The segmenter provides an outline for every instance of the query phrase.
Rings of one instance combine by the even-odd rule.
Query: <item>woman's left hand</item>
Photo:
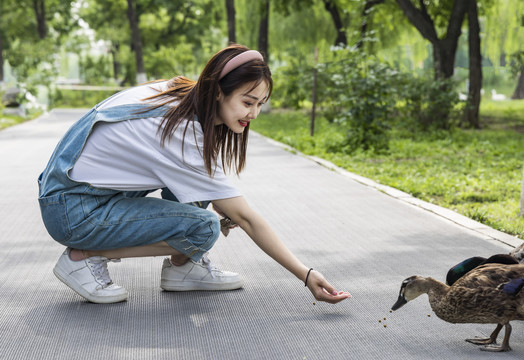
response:
[[[220,221],[221,229],[222,234],[227,237],[229,233],[229,230],[238,227],[238,224],[234,223],[222,210],[215,205],[213,203],[213,210],[219,214],[222,218]]]

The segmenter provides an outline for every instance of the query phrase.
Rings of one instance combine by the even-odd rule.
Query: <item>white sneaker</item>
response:
[[[120,261],[118,260],[111,260],[101,256],[90,257],[79,261],[74,261],[70,259],[70,253],[71,249],[67,248],[59,259],[53,270],[56,277],[81,296],[93,303],[113,303],[126,300],[128,296],[126,289],[120,286],[113,284],[108,272],[107,265],[108,261]]]
[[[242,287],[244,282],[240,275],[236,273],[226,271],[222,271],[212,265],[206,253],[198,263],[190,260],[185,264],[180,266],[176,266],[172,264],[169,258],[164,259],[161,276],[161,288],[167,291],[180,291],[203,290],[234,290]]]

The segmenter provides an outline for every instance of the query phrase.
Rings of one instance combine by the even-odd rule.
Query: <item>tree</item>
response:
[[[521,185],[521,189],[520,206],[520,216],[524,216],[524,170],[523,172],[523,179]]]
[[[522,64],[524,69],[524,62],[520,64],[518,59],[524,42],[524,2],[521,0],[497,0],[494,6],[490,6],[486,8],[484,39],[484,55],[489,58],[493,64],[499,64],[501,58],[510,57],[509,63],[512,68],[511,77],[517,79],[517,83],[512,98],[517,99],[524,99],[524,72],[519,68]]]
[[[463,20],[468,9],[469,0],[454,0],[451,8],[449,12],[449,17],[447,23],[447,29],[445,35],[441,38],[439,37],[435,23],[429,13],[425,2],[419,0],[419,7],[417,7],[409,0],[396,0],[398,5],[412,24],[420,33],[420,34],[432,44],[433,50],[434,75],[436,79],[449,78],[453,75],[454,70],[455,56],[462,26]],[[439,9],[441,11],[446,10],[450,9]]]
[[[229,43],[236,43],[236,22],[235,1],[233,0],[225,0],[226,6],[227,19],[228,29],[228,35]]]
[[[265,61],[269,61],[268,40],[269,23],[270,5],[270,0],[262,0],[262,7],[261,12],[262,16],[260,20],[259,26],[258,45],[258,49],[264,57]]]
[[[346,10],[354,4],[343,0],[322,0],[321,3],[330,16],[336,32],[335,40],[334,40],[333,45],[338,46],[348,46],[348,41],[346,33],[347,22],[347,18],[345,19],[343,15],[345,11],[342,11],[342,9]],[[278,12],[280,12],[287,16],[288,16],[293,12],[297,12],[312,7],[316,4],[317,0],[283,0],[275,1],[275,6]]]
[[[334,44],[336,46],[347,46],[348,43],[347,38],[345,31],[345,27],[341,18],[339,9],[336,3],[336,1],[332,0],[322,0],[325,8],[329,13],[333,21],[337,34]]]
[[[177,74],[185,74],[190,76],[198,72],[201,59],[210,57],[216,51],[217,44],[223,43],[223,34],[220,21],[223,16],[224,8],[211,0],[133,0],[135,13],[131,18],[136,24],[132,27],[138,27],[142,49],[143,68],[149,77],[160,78],[172,77]],[[123,75],[115,73],[115,77],[119,77],[121,85],[135,83],[136,73],[139,73],[139,65],[135,51],[137,47],[132,40],[132,28],[128,13],[127,1],[99,0],[88,0],[90,5],[82,9],[81,16],[96,33],[96,38],[108,42],[113,59],[115,69],[122,69]]]
[[[136,79],[137,83],[143,83],[147,81],[147,78],[144,65],[142,46],[142,41],[139,26],[139,15],[136,10],[135,0],[127,0],[127,15],[131,31],[131,36],[132,48],[135,54],[136,66],[136,72],[137,70]]]
[[[2,18],[4,14],[3,2],[0,2],[0,88],[1,90],[4,79],[4,73],[3,69],[4,59],[4,43],[3,41],[4,33],[2,25],[3,25],[3,18]]]
[[[510,67],[510,71],[512,76],[518,79],[516,87],[511,98],[514,99],[524,99],[524,51],[519,51],[510,55],[509,59]]]
[[[480,27],[478,19],[477,0],[454,0],[450,7],[446,33],[441,39],[438,35],[435,22],[429,14],[428,9],[423,1],[419,1],[419,8],[415,7],[410,0],[395,0],[410,21],[417,29],[424,38],[431,42],[433,49],[434,73],[435,79],[449,79],[453,75],[458,42],[464,17],[468,15],[469,68],[469,81],[468,100],[465,115],[466,122],[475,128],[479,128],[479,110],[481,95],[482,79],[480,37]],[[447,117],[450,109],[441,109],[441,113],[436,115]],[[439,9],[445,12],[446,8]]]
[[[127,64],[128,60],[126,56],[129,52],[131,48],[130,42],[130,30],[129,21],[126,15],[126,3],[122,1],[100,0],[87,0],[86,6],[81,8],[78,15],[82,18],[95,33],[95,40],[103,40],[107,43],[108,49],[113,65],[113,72],[112,77],[122,85],[134,82],[136,78],[135,69]],[[85,48],[81,49],[70,49],[74,52],[82,56],[84,52],[89,51],[90,44],[85,44]],[[74,41],[73,46],[79,46],[78,41]],[[80,40],[78,36],[74,40]]]
[[[33,6],[34,11],[37,24],[37,32],[40,38],[40,39],[44,39],[46,37],[47,33],[46,15],[45,2],[44,0],[32,0]]]
[[[72,30],[71,9],[72,0],[20,0],[17,5],[31,7],[33,11],[34,15],[36,31],[40,40],[45,39],[49,33],[50,22],[52,30],[59,35],[65,35]]]
[[[479,110],[481,98],[482,79],[480,35],[480,27],[478,19],[477,0],[469,0],[468,15],[468,25],[469,71],[469,88],[465,118],[466,122],[471,126],[478,129],[480,127],[479,118]]]
[[[363,48],[364,40],[366,38],[368,29],[368,21],[370,14],[370,13],[375,6],[383,3],[385,1],[383,0],[366,0],[363,9],[361,13],[361,19],[362,17],[360,32],[360,37],[355,46],[359,49]]]
[[[0,31],[0,90],[3,84],[4,78],[3,63],[4,65],[3,49],[3,45],[2,34]],[[0,21],[1,23],[1,18]]]
[[[0,35],[1,39],[0,54],[0,67],[4,67],[2,62],[7,61],[13,70],[18,83],[26,83],[28,90],[33,91],[36,86],[50,83],[56,71],[52,65],[66,36],[75,26],[70,14],[72,0],[48,0],[44,2],[29,0],[2,0],[0,4]]]

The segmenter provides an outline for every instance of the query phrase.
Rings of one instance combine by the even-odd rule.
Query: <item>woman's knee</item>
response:
[[[186,230],[182,238],[174,238],[166,240],[169,245],[189,257],[194,261],[198,261],[204,253],[209,251],[213,247],[219,236],[220,232],[220,224],[217,216],[213,213],[208,211],[202,210],[200,214],[196,217],[192,217],[193,220],[191,225]]]
[[[193,228],[190,234],[188,234],[188,238],[197,246],[202,247],[207,247],[211,248],[218,238],[220,234],[220,223],[216,215],[209,211],[203,210],[200,215],[200,220],[197,225],[197,226]]]

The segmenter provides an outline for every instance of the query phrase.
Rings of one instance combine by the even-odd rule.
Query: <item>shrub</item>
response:
[[[386,64],[370,57],[365,58],[358,53],[353,53],[349,56],[339,61],[319,66],[319,71],[322,75],[323,84],[320,88],[320,96],[326,109],[325,114],[327,118],[348,128],[346,141],[343,145],[346,150],[351,152],[359,148],[381,152],[388,149],[388,131],[390,127],[390,116],[395,104],[395,83],[398,73]]]
[[[299,109],[305,107],[305,103],[311,100],[312,96],[313,72],[313,67],[307,64],[300,56],[295,57],[290,57],[287,64],[277,69],[273,77],[274,81],[274,88],[271,101],[274,107]]]
[[[344,141],[338,141],[330,147],[335,151],[350,153],[358,149],[379,153],[387,151],[389,146],[389,132],[393,127],[403,130],[408,130],[412,134],[421,131],[450,130],[454,128],[459,113],[457,109],[458,97],[452,82],[448,80],[437,81],[426,77],[418,77],[411,73],[400,73],[384,61],[351,48],[335,48],[332,54],[332,60],[316,65],[317,77],[317,106],[328,121],[338,123],[345,129],[346,135]],[[274,100],[275,106],[301,108],[311,97],[313,78],[313,68],[300,58],[292,58],[287,66],[280,68],[275,83],[275,94],[278,100]]]
[[[101,101],[112,95],[118,91],[116,90],[106,90],[102,91],[88,90],[62,90],[56,89],[52,96],[52,107],[65,107],[80,108],[84,107],[89,109]]]
[[[439,130],[451,130],[457,123],[460,111],[456,107],[459,101],[456,91],[453,90],[455,84],[450,80],[437,80],[426,77],[417,77],[409,73],[405,73],[398,77],[398,101],[396,105],[397,119],[397,123],[400,127],[409,128],[414,132],[418,131]]]

